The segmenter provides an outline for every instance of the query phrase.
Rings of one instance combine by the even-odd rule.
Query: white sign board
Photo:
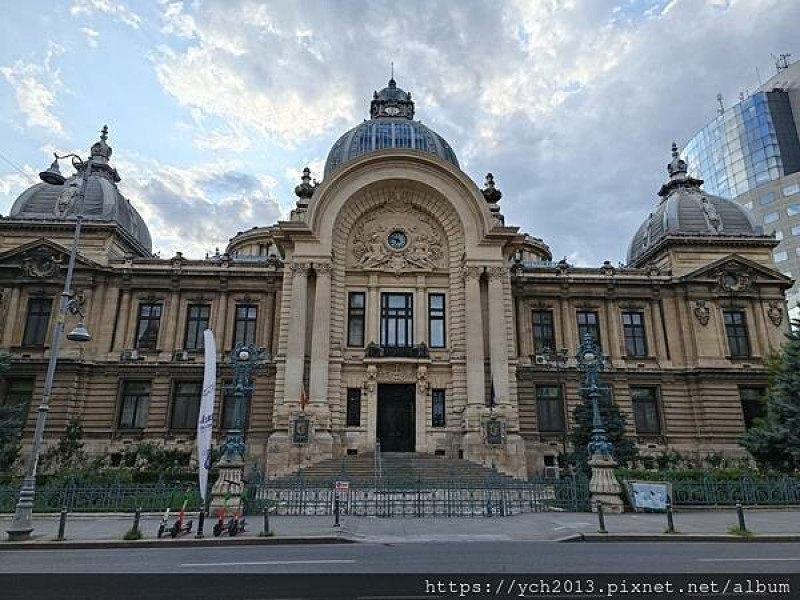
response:
[[[671,484],[668,482],[655,482],[629,481],[629,489],[632,506],[637,511],[666,511],[666,506],[668,501],[671,497]]]

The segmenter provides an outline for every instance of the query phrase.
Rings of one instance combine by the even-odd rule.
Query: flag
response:
[[[496,406],[496,397],[494,385],[492,380],[491,382],[490,395],[488,403],[488,406],[490,409]]]
[[[207,328],[204,332],[204,376],[200,408],[198,417],[197,436],[197,445],[199,469],[199,483],[201,498],[205,506],[209,470],[211,466],[211,446],[216,378],[216,350],[213,332]]]

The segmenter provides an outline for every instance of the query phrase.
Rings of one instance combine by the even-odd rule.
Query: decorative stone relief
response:
[[[747,292],[752,286],[752,272],[739,264],[732,262],[727,265],[723,268],[716,271],[715,275],[720,289],[727,292],[734,293]]]
[[[774,326],[779,327],[783,321],[784,311],[783,307],[780,302],[776,301],[769,301],[769,308],[767,314]]]
[[[715,233],[722,233],[722,221],[716,208],[704,195],[700,200],[700,206],[708,225],[713,231]]]
[[[394,191],[390,195],[390,199],[381,206],[362,217],[353,228],[354,233],[350,241],[347,261],[350,268],[358,268],[399,273],[405,271],[430,271],[437,268],[446,267],[446,236],[437,221],[414,206],[407,193]]]
[[[474,266],[462,266],[462,275],[465,281],[468,280],[479,279],[483,271],[482,267]]]
[[[509,275],[509,269],[505,267],[488,267],[486,270],[487,276],[491,279],[497,279],[502,280]]]
[[[699,300],[695,302],[694,314],[697,319],[700,323],[704,327],[708,325],[710,318],[710,308],[705,301]]]
[[[32,278],[46,278],[55,276],[63,262],[63,258],[53,253],[51,249],[47,248],[40,248],[24,258],[21,268],[25,276]]]
[[[54,213],[56,217],[63,218],[67,215],[71,208],[74,204],[78,194],[78,185],[73,183],[68,186],[59,194],[54,207]]]
[[[371,393],[375,391],[377,386],[377,367],[374,365],[367,365],[367,378],[364,384],[364,389],[366,393]]]
[[[332,273],[333,268],[331,263],[318,263],[314,265],[315,271],[319,277],[320,275],[330,277]]]
[[[299,262],[294,262],[294,261],[288,264],[289,273],[292,277],[297,276],[307,276],[309,270],[311,265],[309,263]]]
[[[430,388],[430,384],[428,380],[427,369],[426,365],[420,365],[417,369],[417,387],[418,393],[423,394],[427,394],[428,389]]]
[[[382,382],[395,383],[413,383],[417,378],[413,365],[407,365],[395,364],[393,365],[382,365],[378,368],[377,375],[377,380]]]

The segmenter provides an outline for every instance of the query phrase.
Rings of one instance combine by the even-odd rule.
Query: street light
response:
[[[226,440],[223,446],[224,453],[219,465],[241,465],[244,461],[244,455],[245,447],[243,433],[243,402],[246,394],[253,390],[253,386],[250,382],[250,373],[261,365],[261,352],[254,344],[241,344],[231,352],[230,361],[234,371],[234,382],[228,389],[233,389],[234,401],[233,427],[227,431]]]
[[[579,367],[586,372],[584,389],[592,404],[593,422],[593,428],[590,441],[587,446],[590,457],[599,454],[605,456],[612,456],[613,446],[607,436],[599,406],[599,401],[601,394],[598,372],[604,369],[604,361],[598,347],[590,333],[586,332],[577,353],[576,357]]]
[[[48,169],[40,173],[40,179],[50,185],[63,185],[67,179],[60,172],[58,161],[70,157],[73,167],[81,173],[81,182],[77,196],[75,215],[76,222],[67,271],[58,312],[54,323],[51,349],[41,403],[38,409],[35,431],[26,471],[20,491],[13,520],[7,531],[9,541],[16,541],[28,539],[33,529],[32,519],[37,469],[57,363],[59,356],[61,338],[64,330],[64,319],[67,312],[81,317],[79,324],[65,336],[71,341],[86,342],[92,340],[83,321],[84,316],[79,303],[73,294],[71,288],[83,218],[82,213],[88,180],[93,168],[92,156],[84,160],[74,153],[61,156],[54,153],[55,160]],[[103,143],[107,138],[108,130],[105,125],[100,136]]]

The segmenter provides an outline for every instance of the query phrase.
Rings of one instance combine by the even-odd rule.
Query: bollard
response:
[[[667,529],[667,533],[675,533],[672,506],[670,502],[667,502],[666,505]]]
[[[67,510],[65,506],[61,511],[60,516],[59,526],[58,533],[56,540],[59,541],[63,541],[65,538],[65,531],[67,516]]]
[[[200,539],[198,538],[203,538],[203,533],[205,517],[205,511],[203,507],[201,507],[198,520],[198,525],[195,538]]]
[[[340,506],[339,495],[337,491],[334,500],[334,510],[335,520],[334,527],[340,527]]]
[[[743,532],[747,531],[744,514],[743,508],[741,503],[737,503],[736,506],[738,521],[739,529]]]
[[[597,510],[599,525],[598,533],[602,533],[603,534],[607,533],[605,525],[603,505],[600,501],[597,504]]]
[[[265,504],[263,511],[263,535],[270,535],[269,512],[269,507]]]
[[[133,531],[138,532],[140,528],[140,524],[141,514],[142,508],[140,507],[136,509],[134,517],[134,521],[132,529]]]

